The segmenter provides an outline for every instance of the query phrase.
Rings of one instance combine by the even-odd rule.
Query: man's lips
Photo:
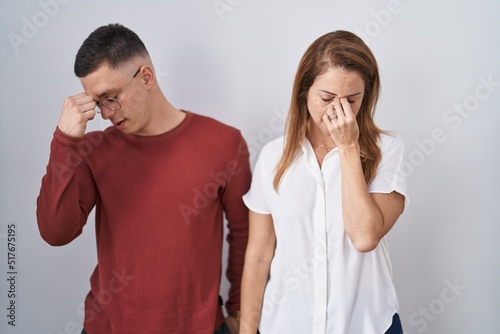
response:
[[[112,122],[114,126],[120,128],[121,126],[122,128],[125,123],[125,119],[121,119],[123,120],[116,120],[118,121],[113,120]]]

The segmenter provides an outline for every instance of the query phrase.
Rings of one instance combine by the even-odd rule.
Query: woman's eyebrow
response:
[[[325,90],[319,89],[319,91],[335,96],[337,96],[337,94],[330,92]],[[358,93],[351,94],[345,97],[352,97],[362,94],[362,92],[358,92]]]

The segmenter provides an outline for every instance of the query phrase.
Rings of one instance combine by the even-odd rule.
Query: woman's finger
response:
[[[341,99],[340,97],[340,103],[342,107],[343,112],[346,117],[350,117],[353,116],[351,105],[346,97],[342,97]]]
[[[345,116],[345,115],[342,104],[341,105],[340,98],[336,97],[335,97],[333,102],[333,106],[336,114],[338,118],[341,118]]]

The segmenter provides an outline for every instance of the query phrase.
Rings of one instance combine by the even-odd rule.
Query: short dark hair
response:
[[[148,52],[144,44],[136,33],[120,24],[115,23],[99,27],[89,35],[80,48],[76,56],[74,67],[74,71],[77,77],[82,78],[93,72],[102,65],[106,63],[114,69],[138,56],[147,56]]]

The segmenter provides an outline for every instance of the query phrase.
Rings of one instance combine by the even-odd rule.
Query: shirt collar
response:
[[[311,143],[310,142],[306,136],[301,144],[301,147],[303,154],[307,160],[308,159],[312,156],[315,160],[315,155],[314,150]],[[331,152],[336,152],[338,151],[338,147],[334,147],[325,157],[325,159],[333,153]]]

